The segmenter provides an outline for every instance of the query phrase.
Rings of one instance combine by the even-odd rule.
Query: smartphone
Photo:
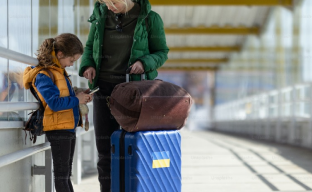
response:
[[[90,90],[88,94],[92,94],[98,91],[99,91],[99,87],[98,86],[94,88],[95,89]]]

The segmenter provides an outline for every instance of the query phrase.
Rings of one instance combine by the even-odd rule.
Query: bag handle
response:
[[[130,80],[130,74],[129,76],[131,69],[131,65],[126,71],[126,82],[129,82]],[[145,80],[146,75],[144,74],[146,73],[142,73],[141,76],[141,80]]]

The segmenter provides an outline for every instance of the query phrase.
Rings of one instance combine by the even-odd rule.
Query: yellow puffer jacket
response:
[[[38,66],[34,68],[31,67],[27,67],[24,72],[23,78],[23,82],[25,89],[29,89],[32,85],[38,95],[45,109],[44,113],[43,122],[43,130],[46,131],[58,130],[71,129],[75,128],[75,124],[74,113],[72,108],[70,109],[58,111],[53,111],[47,104],[43,97],[37,89],[35,85],[36,77],[40,73],[44,74],[49,77],[50,77],[49,73],[43,70],[42,71],[43,67]],[[68,76],[65,70],[55,66],[51,66],[46,69],[51,71],[54,77],[54,83],[58,88],[60,92],[60,97],[66,97],[70,96],[70,94],[64,74],[65,72],[66,77]],[[79,119],[78,126],[82,126],[82,119],[80,113],[79,114],[80,118]],[[69,82],[71,82],[68,77]]]

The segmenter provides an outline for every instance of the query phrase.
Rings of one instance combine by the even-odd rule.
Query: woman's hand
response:
[[[130,74],[140,74],[144,73],[144,69],[143,65],[141,61],[137,61],[132,65],[130,66],[131,68]]]
[[[79,104],[85,104],[91,101],[92,101],[92,95],[84,93],[85,92],[81,92],[76,95],[76,96],[79,100]]]
[[[93,79],[95,78],[96,72],[94,68],[93,67],[89,67],[84,71],[83,76],[87,79],[88,79],[91,84],[93,83]]]

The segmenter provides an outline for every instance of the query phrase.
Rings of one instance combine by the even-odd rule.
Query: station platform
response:
[[[295,192],[308,191],[312,191],[312,155],[311,150],[262,140],[255,140],[245,137],[229,135],[208,131],[190,131],[185,129],[181,130],[182,142],[182,192],[256,192],[279,191],[290,191]],[[89,174],[84,177],[81,184],[74,186],[75,192],[93,192],[100,191],[96,170],[92,170]]]

